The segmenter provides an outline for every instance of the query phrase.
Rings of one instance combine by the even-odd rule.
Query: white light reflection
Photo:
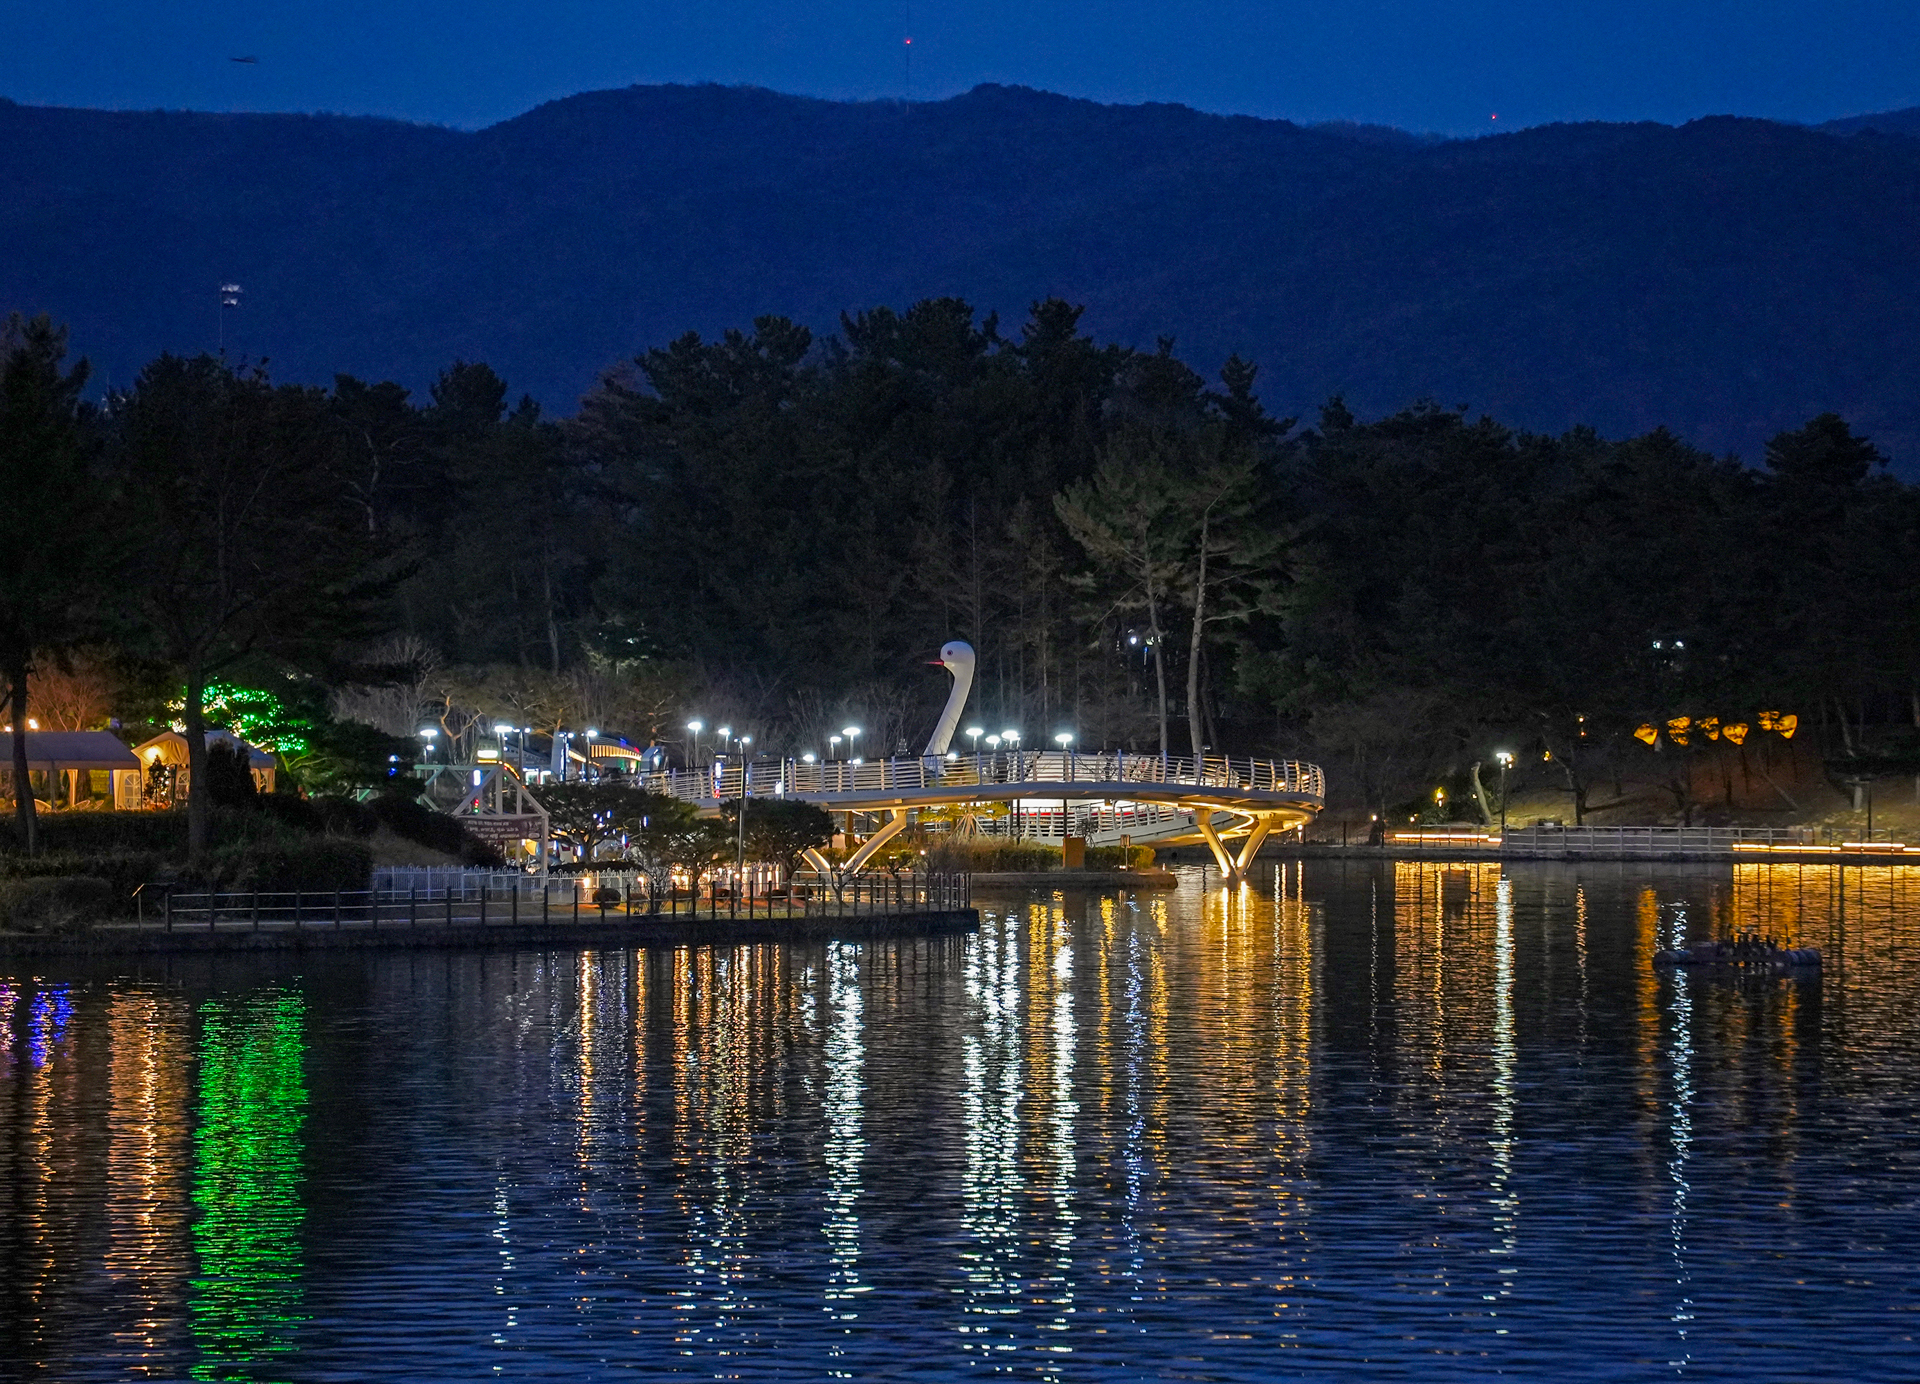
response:
[[[1693,1009],[1686,968],[1675,966],[1672,970],[1671,1031],[1672,1098],[1670,1105],[1670,1144],[1672,1156],[1667,1166],[1672,1183],[1671,1243],[1677,1299],[1671,1316],[1678,1339],[1679,1353],[1668,1365],[1678,1371],[1690,1366],[1690,1325],[1694,1317],[1686,1252],[1686,1239],[1690,1186],[1687,1179],[1692,1139],[1690,1106],[1693,1098],[1691,1021]],[[1672,927],[1667,946],[1679,949],[1689,944],[1685,907],[1677,904],[1671,908]]]
[[[1078,1108],[1073,1087],[1076,1034],[1072,988],[1074,956],[1064,913],[1056,911],[1053,917],[1055,951],[1052,964],[1054,986],[1052,995],[1049,1148],[1053,1175],[1051,1193],[1056,1219],[1048,1242],[1053,1253],[1052,1273],[1056,1290],[1054,1300],[1055,1314],[1047,1329],[1065,1334],[1074,1308],[1073,1254],[1078,1216],[1073,1205],[1076,1168],[1075,1147]]]
[[[1023,1186],[1018,1160],[1018,1113],[1022,1082],[1017,1009],[1021,995],[1018,914],[985,914],[965,966],[966,993],[974,1012],[974,1029],[963,1040],[964,1085],[961,1103],[965,1127],[966,1165],[962,1189],[962,1222],[974,1245],[960,1252],[966,1280],[961,1350],[989,1365],[1018,1348],[1010,1323],[997,1320],[1018,1314],[1021,1284],[1018,1212]]]
[[[1516,1254],[1518,1197],[1512,1186],[1514,1154],[1516,1047],[1513,997],[1514,975],[1514,915],[1511,879],[1501,878],[1495,884],[1495,974],[1493,1040],[1493,1122],[1488,1143],[1494,1165],[1489,1197],[1498,1244],[1492,1253],[1508,1258]],[[1511,1297],[1517,1268],[1510,1262],[1497,1267],[1497,1294],[1488,1294],[1489,1299]]]
[[[831,947],[826,963],[828,1017],[825,1041],[826,1073],[824,1108],[827,1125],[825,1153],[828,1181],[825,1233],[829,1262],[824,1298],[829,1319],[844,1324],[841,1331],[850,1335],[858,1315],[853,1306],[868,1288],[860,1282],[861,1239],[858,1211],[864,1155],[864,1015],[857,946],[843,943]],[[829,1345],[829,1357],[843,1356],[844,1347],[837,1340]],[[845,1371],[828,1369],[833,1377],[852,1377]]]
[[[186,1316],[185,1300],[194,1260],[189,1228],[191,1145],[189,1014],[176,994],[135,991],[113,995],[107,1010],[109,1080],[107,1218],[110,1235],[103,1264],[109,1277],[121,1286],[126,1310],[102,1335],[113,1358],[129,1375],[160,1376]],[[96,1329],[110,1324],[96,1317]]]

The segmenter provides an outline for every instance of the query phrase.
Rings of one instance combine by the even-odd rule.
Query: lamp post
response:
[[[432,753],[434,741],[438,734],[438,729],[431,727],[421,728],[417,735],[426,742],[423,751],[425,762],[432,763]]]
[[[1024,771],[1019,758],[1019,744],[1021,736],[1017,729],[1005,729],[1001,734],[1002,742],[1008,746],[1011,759],[1009,782],[1017,781]],[[1019,799],[1013,799],[1010,804],[1013,822],[1013,834],[1016,839],[1022,839],[1023,825]]]
[[[838,748],[842,742],[842,737],[839,735],[830,735],[828,738],[830,747],[829,756],[830,761],[839,759]]]
[[[846,737],[848,749],[847,753],[850,760],[854,755],[855,745],[854,743],[862,732],[859,727],[851,725],[843,728],[842,734]]]
[[[1503,844],[1507,823],[1507,774],[1514,757],[1510,752],[1500,751],[1496,755],[1500,771],[1499,789],[1500,793],[1500,827]]]
[[[692,767],[699,768],[700,733],[704,730],[704,722],[697,719],[687,722],[687,729],[693,734],[693,752]]]
[[[1053,736],[1063,755],[1063,769],[1064,781],[1071,782],[1074,776],[1072,754],[1069,748],[1075,736],[1067,732],[1060,732]],[[1069,819],[1069,801],[1063,794],[1062,803],[1062,837],[1064,854],[1066,837],[1071,834]]]
[[[742,773],[737,822],[737,860],[735,884],[735,897],[737,901],[746,878],[745,873],[745,826],[749,780],[749,748],[752,742],[751,735],[740,736]],[[751,894],[748,898],[749,912],[751,909]]]

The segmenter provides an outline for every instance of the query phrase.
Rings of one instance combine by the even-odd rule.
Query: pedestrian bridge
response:
[[[780,797],[812,802],[831,811],[884,814],[887,819],[842,868],[854,874],[921,811],[992,804],[1005,813],[985,818],[987,830],[1041,839],[1084,836],[1090,844],[1117,844],[1123,836],[1141,845],[1207,844],[1224,874],[1242,874],[1269,833],[1309,822],[1324,805],[1324,779],[1318,766],[1302,762],[1222,757],[1186,758],[1118,752],[1019,751],[814,763],[795,761],[718,761],[710,767],[643,775],[636,783],[716,813],[725,800]]]

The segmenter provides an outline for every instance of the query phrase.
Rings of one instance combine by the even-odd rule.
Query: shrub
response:
[[[1085,854],[1085,868],[1092,870],[1146,869],[1153,867],[1155,856],[1154,847],[1137,845],[1127,850],[1117,846],[1088,847]]]
[[[112,886],[104,879],[81,875],[60,875],[0,880],[0,927],[18,931],[56,931],[81,927],[108,916],[112,902]]]
[[[371,886],[372,850],[363,842],[334,837],[315,837],[285,842],[257,842],[211,850],[202,866],[180,872],[176,882],[185,889],[205,888],[221,892],[251,892],[280,893],[296,891],[330,893],[335,890],[364,890]]]
[[[288,793],[276,793],[261,795],[256,799],[256,806],[261,813],[291,831],[307,834],[318,834],[326,829],[321,814],[313,801]]]
[[[497,866],[505,862],[498,849],[476,839],[455,817],[437,811],[414,799],[393,795],[382,795],[367,803],[378,822],[405,839],[460,858],[466,865]]]
[[[379,813],[370,805],[347,795],[323,795],[307,800],[315,822],[314,831],[336,836],[371,837],[380,825]]]
[[[1038,872],[1060,869],[1063,857],[1059,848],[1033,842],[976,841],[972,843],[947,842],[930,848],[926,862],[932,869],[976,872]]]
[[[210,800],[216,806],[243,809],[256,805],[260,796],[251,772],[250,753],[245,747],[217,742],[206,746],[205,781]]]
[[[184,854],[188,837],[184,809],[159,812],[39,812],[38,821],[41,849],[50,853],[98,854],[121,851],[151,851],[166,854]],[[24,848],[16,819],[9,815],[0,825],[0,853],[18,852]]]
[[[110,890],[109,911],[120,915],[135,912],[135,891],[142,886],[162,879],[167,869],[159,853],[126,851],[92,855],[72,853],[44,853],[35,857],[14,856],[0,857],[0,881],[69,876],[87,876],[105,880]]]

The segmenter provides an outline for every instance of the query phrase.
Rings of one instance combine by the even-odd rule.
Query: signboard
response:
[[[502,815],[462,815],[457,818],[466,829],[482,842],[497,846],[527,840],[539,840],[543,833],[543,818],[537,814],[506,814]]]

